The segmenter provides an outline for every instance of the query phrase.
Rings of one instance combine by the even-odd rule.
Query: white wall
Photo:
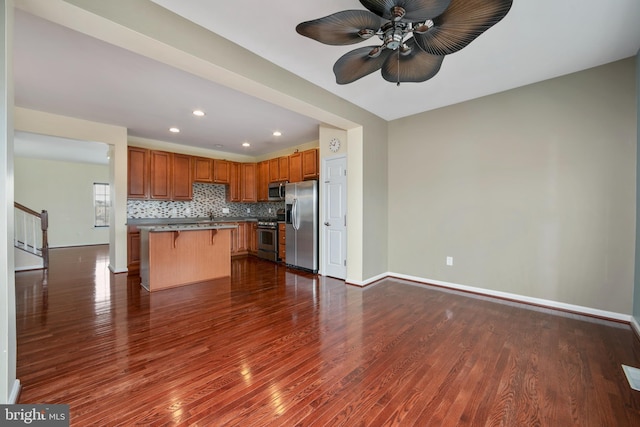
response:
[[[0,258],[0,404],[15,403],[20,389],[20,383],[16,376],[16,356],[17,352],[16,335],[15,288],[13,241],[13,206],[14,202],[13,187],[13,90],[12,65],[13,0],[0,0],[0,178],[0,236],[0,244],[2,248]]]
[[[102,244],[109,244],[109,229],[104,227],[94,228],[93,182],[109,183],[109,167],[104,165],[15,157],[14,162],[15,184],[15,201],[38,212],[46,209],[49,214],[49,230],[48,234],[50,247],[57,247]]]
[[[629,59],[615,63],[392,122],[389,127],[389,259],[391,271],[412,276],[525,296],[629,315],[632,311],[636,194],[636,133],[635,60]],[[454,266],[445,266],[446,256],[454,257]]]

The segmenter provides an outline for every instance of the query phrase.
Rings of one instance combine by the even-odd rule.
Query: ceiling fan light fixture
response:
[[[384,47],[375,47],[369,52],[368,57],[371,58],[375,58],[379,57],[382,52],[383,48]]]
[[[370,29],[362,29],[358,31],[358,35],[363,39],[368,39],[375,35],[376,33],[374,30]]]
[[[391,12],[392,20],[396,22],[401,20],[405,15],[406,14],[406,10],[402,7],[398,6],[394,6],[391,8]]]
[[[428,30],[434,26],[434,22],[433,21],[429,19],[424,22],[425,23],[420,24],[413,28],[413,32],[415,33],[422,34],[426,33]]]
[[[412,50],[413,49],[406,44],[402,44],[399,49],[399,53],[403,56],[407,56],[407,55],[411,54]]]
[[[504,18],[512,7],[513,0],[359,0],[367,10],[346,10],[314,20],[301,23],[295,28],[298,33],[322,43],[332,45],[349,45],[377,35],[382,42],[381,46],[369,46],[352,50],[341,56],[334,65],[333,70],[337,84],[351,83],[380,69],[383,79],[393,83],[408,82],[423,82],[433,77],[440,69],[444,57],[462,49]]]

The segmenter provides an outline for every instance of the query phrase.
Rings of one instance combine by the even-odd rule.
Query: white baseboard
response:
[[[640,337],[640,325],[633,316],[631,316],[631,320],[630,322],[631,326],[634,330],[637,336]]]
[[[392,273],[388,272],[384,272],[386,273],[383,273],[368,279],[364,281],[359,281],[350,279],[348,278],[344,281],[348,284],[357,286],[364,287],[379,280],[392,276]]]
[[[8,402],[9,404],[13,404],[17,403],[21,387],[20,381],[17,378],[14,382],[11,392],[9,396],[9,400]]]
[[[108,267],[111,272],[115,274],[124,273],[128,272],[128,270],[127,268],[121,269],[116,269],[110,264]]]
[[[386,277],[402,279],[427,285],[434,285],[446,288],[468,292],[533,305],[591,316],[619,321],[633,324],[633,316],[625,314],[576,305],[550,300],[531,297],[515,294],[453,283],[396,273],[388,272],[376,276],[363,282],[349,282],[347,283],[365,286]],[[638,334],[640,337],[640,325],[636,324]]]
[[[30,266],[24,266],[16,267],[14,270],[15,272],[33,270],[42,270],[44,267],[41,265],[32,265]]]

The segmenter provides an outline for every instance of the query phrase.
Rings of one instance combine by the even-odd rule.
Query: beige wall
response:
[[[389,126],[389,266],[391,272],[631,315],[634,266],[636,145],[635,65],[633,58],[608,65],[392,122]],[[454,257],[454,266],[445,266],[446,256]]]
[[[67,162],[14,157],[15,191],[15,201],[37,211],[47,210],[49,214],[49,246],[53,247],[104,244],[109,244],[109,228],[94,228],[93,182],[109,183],[109,170],[107,165]]]

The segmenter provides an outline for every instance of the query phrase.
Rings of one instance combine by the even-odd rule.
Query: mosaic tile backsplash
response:
[[[277,209],[284,208],[284,202],[239,203],[226,201],[225,185],[193,183],[193,199],[189,201],[171,201],[127,200],[127,218],[183,218],[208,217],[212,213],[214,217],[275,217]],[[230,213],[223,213],[223,208],[228,208]]]

